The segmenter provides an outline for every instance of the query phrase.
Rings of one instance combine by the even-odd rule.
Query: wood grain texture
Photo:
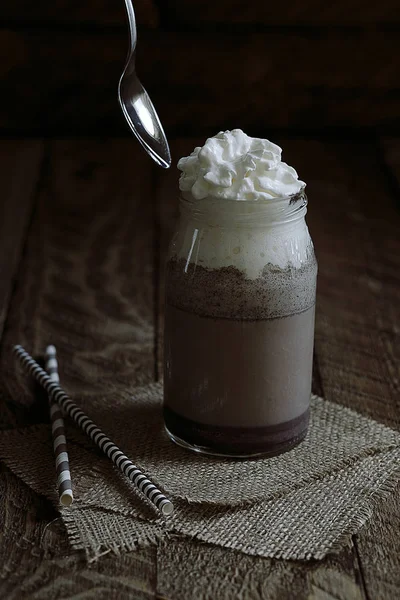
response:
[[[47,0],[39,0],[33,3],[28,0],[15,0],[12,2],[2,3],[0,10],[0,19],[18,24],[20,23],[25,26],[38,24],[52,26],[56,25],[69,26],[78,26],[83,25],[112,27],[116,25],[126,27],[126,19],[124,2],[116,2],[112,0],[86,0],[82,2],[78,0],[55,0],[51,2]],[[158,23],[158,13],[154,0],[135,0],[135,16],[139,26],[155,27]]]
[[[2,377],[1,392],[6,398],[24,401],[26,387],[10,364],[7,349],[16,338],[37,354],[51,338],[60,348],[60,371],[67,388],[83,397],[95,390],[112,390],[115,381],[122,385],[150,381],[154,376],[155,300],[160,307],[159,341],[161,345],[163,263],[176,212],[177,171],[155,171],[133,140],[108,142],[58,142],[51,145],[51,154],[11,304],[1,356]],[[247,557],[196,542],[173,540],[157,552],[152,548],[117,558],[108,555],[89,566],[66,546],[65,534],[56,521],[45,528],[55,517],[52,509],[7,471],[0,476],[1,564],[0,595],[9,598],[136,598],[201,599],[197,572],[209,578],[218,595],[230,590],[236,597],[275,600],[296,598],[318,600],[391,600],[398,593],[398,493],[381,506],[376,516],[340,554],[319,562],[305,564],[257,559],[254,563]],[[323,390],[329,399],[355,408],[394,427],[398,426],[399,248],[398,244],[399,216],[394,204],[393,188],[372,144],[277,140],[285,147],[284,157],[307,182],[310,202],[308,222],[315,243],[320,267],[316,337],[317,358]],[[179,140],[171,145],[174,159],[191,151],[198,140]],[[157,173],[157,219],[154,224],[154,173]],[[157,297],[154,284],[157,270],[161,276]],[[23,413],[20,422],[32,422],[32,414]],[[165,575],[174,572],[174,580],[167,587]],[[161,368],[161,348],[157,366]],[[154,232],[161,236],[156,244]]]
[[[400,428],[400,396],[399,392],[400,368],[400,247],[399,243],[400,217],[393,188],[378,154],[378,149],[371,145],[354,143],[340,144],[308,143],[306,155],[301,152],[301,142],[285,143],[289,163],[296,158],[296,165],[309,185],[310,208],[308,218],[319,261],[319,274],[316,331],[316,350],[325,397],[349,406],[395,428]],[[396,492],[380,506],[375,515],[354,539],[362,582],[369,600],[392,598],[399,594],[400,583],[398,561],[400,553],[399,538],[399,512],[400,487]],[[386,145],[386,157],[392,156],[391,166],[399,178],[399,146],[393,142]],[[315,157],[311,165],[307,159],[311,156]]]
[[[84,404],[85,393],[98,393],[99,398],[111,400],[116,386],[152,381],[154,376],[154,336],[153,275],[154,256],[152,186],[153,164],[132,140],[114,141],[67,141],[51,143],[48,163],[12,300],[1,350],[1,394],[4,402],[24,404],[29,400],[26,377],[18,373],[10,356],[10,346],[17,341],[21,342],[35,355],[40,355],[50,340],[57,346],[60,372],[65,387]],[[154,597],[156,577],[154,547],[118,557],[108,555],[88,566],[81,554],[71,552],[66,542],[65,531],[52,522],[57,515],[48,502],[35,496],[12,475],[7,473],[0,496],[0,516],[3,534],[1,546],[4,562],[1,583],[5,591],[0,596],[10,598],[121,598],[148,599]],[[47,418],[47,407],[34,404],[29,411],[18,411],[18,426]]]
[[[171,33],[159,31],[143,32],[138,46],[137,69],[141,79],[152,98],[167,130],[200,130],[208,132],[239,125],[260,131],[272,127],[290,127],[319,129],[332,126],[396,127],[400,126],[398,73],[400,66],[398,36],[395,31],[371,31],[346,33],[333,29],[322,35],[309,33],[273,32],[268,34],[234,33],[221,35],[217,32],[207,34],[207,42],[199,53],[204,33]],[[126,37],[113,32],[80,35],[76,32],[22,31],[9,29],[0,31],[0,51],[3,57],[0,69],[0,90],[3,100],[0,112],[0,128],[5,131],[76,132],[127,131],[116,100],[116,86],[125,61]],[[30,106],[29,117],[25,107],[28,101]],[[221,86],[221,72],[225,78]]]
[[[0,278],[1,282],[0,297],[0,340],[1,338],[9,300],[16,271],[20,257],[32,210],[40,174],[40,169],[43,156],[43,144],[39,142],[1,140],[0,145],[0,187],[1,191],[0,210]]]
[[[66,534],[58,519],[58,515],[44,498],[38,496],[6,469],[0,475],[0,522],[1,526],[0,543],[0,597],[9,600],[38,599],[45,600],[54,600],[58,598],[98,598],[102,600],[127,598],[128,599],[149,600],[154,597],[156,571],[155,570],[155,548],[142,548],[133,553],[117,557],[108,555],[102,557],[96,564],[87,564],[84,554],[77,552],[71,553]]]
[[[400,547],[400,539],[399,535],[400,527],[400,485],[395,492],[384,502],[376,512],[375,516],[361,531],[356,537],[356,544],[360,558],[361,565],[369,598],[375,600],[400,597],[400,571],[399,567]],[[379,148],[383,150],[388,175],[397,203],[400,208],[400,141],[396,139],[381,140]],[[398,304],[391,329],[399,330],[400,318]],[[398,259],[398,253],[392,241],[389,241],[391,251],[390,257]],[[399,216],[393,223],[395,233],[398,239],[400,231]],[[390,347],[398,350],[398,340],[394,340]],[[396,373],[389,372],[389,376],[397,379]],[[391,214],[388,219],[393,219]],[[399,418],[399,410],[396,414]]]
[[[16,372],[13,359],[9,355],[9,347],[17,340],[34,355],[38,356],[51,341],[57,346],[61,379],[71,394],[97,393],[102,396],[113,391],[115,382],[144,383],[153,380],[154,368],[153,247],[152,162],[133,140],[98,142],[56,142],[51,145],[51,155],[27,244],[25,259],[22,263],[8,321],[2,357],[5,388],[14,402],[28,402],[24,375]]]
[[[157,568],[157,591],[161,598],[167,598],[171,600],[228,600],[235,598],[262,600],[355,600],[366,600],[360,585],[360,576],[354,551],[350,546],[345,548],[338,557],[329,557],[323,561],[312,563],[300,563],[251,557],[228,550],[194,541],[181,541],[177,540],[161,546],[158,551]]]
[[[0,186],[1,191],[0,208],[0,276],[1,285],[0,290],[0,341],[1,339],[13,288],[17,277],[18,268],[38,191],[42,164],[44,160],[44,145],[42,141],[10,140],[0,140]],[[1,409],[0,430],[15,426],[22,416],[16,407],[6,401],[0,388],[0,399]]]
[[[400,547],[399,533],[400,529],[400,484],[396,490],[379,508],[375,513],[374,518],[354,537],[356,545],[368,598],[372,600],[383,600],[400,597],[400,571],[399,567]]]
[[[323,25],[350,26],[375,25],[379,23],[398,23],[400,18],[397,3],[393,0],[385,0],[381,3],[368,5],[361,0],[340,1],[330,4],[322,3],[317,0],[307,0],[300,3],[295,0],[289,0],[284,3],[279,3],[256,1],[250,3],[245,0],[221,0],[217,3],[210,0],[196,0],[189,2],[182,0],[173,0],[168,3],[169,22],[198,26],[200,22],[204,27],[209,26],[232,24],[242,25],[244,24],[273,26],[319,26]]]
[[[296,166],[302,177],[308,182],[309,208],[307,219],[315,243],[319,266],[316,338],[316,348],[324,392],[327,399],[346,405],[396,428],[400,426],[399,385],[400,363],[399,359],[400,249],[398,236],[400,217],[384,170],[380,167],[375,146],[364,143],[339,143],[305,142],[300,141],[284,142],[285,158]]]

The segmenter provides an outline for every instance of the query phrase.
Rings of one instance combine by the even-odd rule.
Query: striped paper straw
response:
[[[69,506],[73,501],[73,497],[71,477],[69,466],[69,462],[63,416],[58,403],[50,402],[50,412],[52,427],[53,446],[56,464],[57,480],[57,484],[60,502],[64,506]],[[59,383],[58,365],[55,346],[50,345],[46,348],[45,357],[45,368],[51,380],[56,383]]]
[[[46,373],[20,345],[16,345],[13,349],[14,354],[27,372],[44,387],[52,401],[58,403],[61,407],[112,461],[118,468],[124,474],[134,483],[137,488],[165,516],[171,515],[173,511],[173,504],[160,491],[131,461],[85,414],[69,397],[59,385],[51,380]]]

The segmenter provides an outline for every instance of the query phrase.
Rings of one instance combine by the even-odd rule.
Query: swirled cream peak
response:
[[[291,195],[297,193],[305,184],[299,179],[296,170],[281,160],[282,151],[279,146],[265,139],[248,137],[240,128],[229,131],[221,132],[207,140],[203,147],[196,147],[190,156],[181,158],[177,166],[182,172],[179,183],[181,191],[190,192],[195,199],[200,200],[210,196],[233,200],[262,200]]]

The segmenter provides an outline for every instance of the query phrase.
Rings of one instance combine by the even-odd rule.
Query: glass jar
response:
[[[236,456],[273,455],[290,449],[305,437],[308,425],[311,388],[317,265],[312,243],[305,220],[307,199],[303,188],[297,195],[265,201],[238,201],[210,198],[198,201],[189,196],[180,199],[180,219],[171,243],[167,262],[164,353],[164,417],[166,429],[171,439],[181,445],[196,451],[215,455]]]

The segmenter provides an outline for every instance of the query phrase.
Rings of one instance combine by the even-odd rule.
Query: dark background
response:
[[[134,0],[138,21],[138,71],[155,104],[167,131],[174,163],[221,128],[242,127],[252,135],[266,136],[284,147],[284,160],[294,165],[306,183],[310,204],[307,218],[319,263],[313,392],[399,429],[400,334],[400,218],[395,206],[400,197],[400,0],[276,0],[272,2],[244,0]],[[62,384],[83,401],[90,395],[126,391],[160,377],[162,372],[164,269],[167,247],[175,226],[177,169],[164,170],[157,168],[128,131],[117,102],[117,86],[127,51],[127,32],[123,0],[0,0],[0,429],[10,429],[44,421],[42,408],[21,406],[16,402],[33,400],[9,350],[12,344],[21,343],[36,356],[51,342],[57,344]],[[88,566],[83,555],[69,550],[67,537],[53,507],[2,467],[0,474],[0,518],[4,523],[0,553],[0,597],[17,599],[74,597],[113,598],[172,598],[165,586],[166,574],[174,572],[174,588],[193,599],[199,590],[199,570],[221,590],[229,584],[233,595],[258,594],[271,600],[321,598],[385,600],[400,598],[400,490],[387,502],[379,502],[373,519],[336,555],[308,563],[263,560],[253,564],[247,558],[193,541],[170,540],[169,550],[145,548],[116,557],[111,552]],[[185,561],[175,568],[174,558],[185,552]],[[45,141],[27,138],[50,136]]]
[[[254,134],[288,131],[302,135],[377,132],[400,133],[400,13],[398,1],[320,0],[253,1],[249,0],[135,0],[138,28],[137,68],[140,78],[152,97],[169,136],[213,134],[224,128],[241,127]],[[0,8],[0,133],[7,135],[130,135],[120,113],[116,98],[117,83],[123,67],[127,49],[127,32],[123,0],[2,0]]]

